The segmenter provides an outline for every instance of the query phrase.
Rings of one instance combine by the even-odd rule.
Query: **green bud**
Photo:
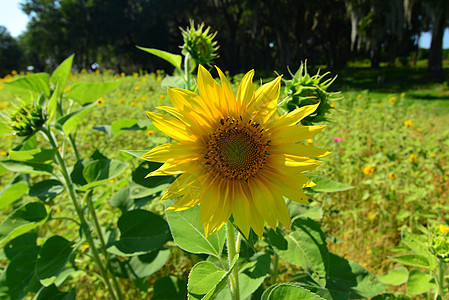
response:
[[[281,79],[285,85],[284,93],[287,98],[285,106],[289,112],[301,107],[314,104],[319,103],[317,110],[312,114],[308,116],[300,122],[304,125],[310,125],[327,120],[326,115],[328,115],[333,107],[332,101],[342,99],[336,96],[341,92],[327,92],[327,88],[335,81],[336,77],[321,81],[330,73],[328,72],[322,75],[319,74],[319,70],[316,75],[310,76],[307,71],[307,67],[306,62],[301,62],[301,66],[294,75],[290,72],[292,79],[290,80]]]
[[[449,263],[449,227],[445,225],[441,225],[439,226],[434,226],[430,238],[429,247],[432,254],[434,254],[438,258],[443,260]]]
[[[40,129],[44,124],[47,119],[46,113],[40,105],[36,104],[27,104],[23,103],[20,107],[16,107],[16,111],[13,111],[10,115],[10,120],[9,125],[14,131],[16,135],[21,136],[31,136],[40,130]]]
[[[181,28],[180,29],[182,33],[184,44],[181,48],[182,48],[182,53],[185,55],[189,54],[197,64],[203,64],[203,65],[212,63],[213,60],[219,56],[215,53],[218,49],[217,42],[213,40],[218,32],[209,35],[210,27],[207,27],[204,31],[204,22],[195,30],[194,22],[190,20],[190,26],[185,29]]]

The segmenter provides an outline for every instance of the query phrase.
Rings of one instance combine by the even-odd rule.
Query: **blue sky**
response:
[[[16,37],[26,29],[26,25],[28,21],[28,16],[21,11],[18,4],[24,0],[0,0],[0,25],[4,26],[8,29],[12,36]],[[422,33],[420,40],[420,46],[423,48],[430,48],[430,43],[431,37],[430,33]],[[449,29],[446,29],[444,37],[443,46],[445,49],[449,48]]]

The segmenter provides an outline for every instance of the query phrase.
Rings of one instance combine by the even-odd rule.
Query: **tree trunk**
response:
[[[446,6],[444,4],[442,9],[437,16],[434,21],[432,33],[431,44],[429,54],[428,66],[427,71],[427,76],[434,77],[438,77],[443,75],[442,68],[442,52],[443,38],[445,26],[445,10]]]

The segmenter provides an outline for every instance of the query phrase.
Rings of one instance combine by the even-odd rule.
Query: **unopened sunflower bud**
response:
[[[446,225],[441,225],[439,226],[434,226],[431,234],[429,246],[431,252],[438,258],[449,262],[449,227]]]
[[[40,129],[47,119],[46,113],[40,105],[34,104],[23,104],[22,106],[18,107],[16,111],[10,114],[10,126],[14,131],[16,135],[21,136],[31,136],[35,133],[40,130]]]
[[[182,53],[185,55],[189,54],[197,64],[201,64],[203,65],[212,63],[214,59],[218,57],[216,52],[218,49],[217,42],[213,40],[218,32],[209,35],[210,27],[208,27],[203,30],[204,26],[203,22],[196,30],[193,21],[191,21],[190,26],[186,29],[181,28],[184,44],[181,48],[182,48]]]
[[[340,93],[326,91],[329,86],[333,83],[336,77],[327,79],[321,82],[329,73],[329,72],[322,75],[319,74],[319,70],[316,75],[310,76],[307,71],[307,66],[305,61],[294,75],[291,72],[292,80],[281,79],[285,85],[284,93],[287,98],[286,107],[288,111],[292,111],[297,108],[305,106],[319,103],[317,110],[312,114],[308,116],[300,122],[304,125],[309,125],[327,120],[326,115],[334,108],[330,102],[331,101],[342,99],[336,96]]]

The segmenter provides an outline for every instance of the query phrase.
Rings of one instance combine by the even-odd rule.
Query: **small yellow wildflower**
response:
[[[153,130],[146,130],[147,135],[151,136],[155,133],[154,132]]]
[[[4,108],[3,104],[0,103],[0,110],[2,110]]]
[[[390,97],[389,100],[389,102],[393,104],[394,103],[396,102],[396,98],[394,97]]]
[[[62,149],[64,148],[60,147],[58,148],[59,152],[62,152],[64,150]]]
[[[97,102],[97,106],[100,106],[104,104],[104,99],[101,97],[100,97]]]
[[[363,171],[364,174],[368,176],[368,175],[376,173],[375,172],[375,168],[373,166],[369,165],[365,167],[364,167],[362,171]]]
[[[158,68],[156,71],[156,74],[160,74],[161,72],[160,68],[159,70]]]
[[[130,103],[131,107],[133,107],[137,104],[134,102],[132,102]]]
[[[18,74],[19,73],[15,70],[12,70],[11,73],[13,76]]]
[[[141,100],[142,102],[146,102],[146,97],[142,97]]]
[[[414,154],[410,154],[409,159],[410,162],[413,163],[417,163],[417,156]]]
[[[69,151],[73,151],[73,147],[69,146],[68,149]]]
[[[0,154],[2,156],[6,156],[7,154],[7,152],[5,151],[1,151]]]
[[[378,104],[378,107],[381,108],[382,108],[382,104]]]
[[[9,102],[5,101],[4,100],[3,105],[5,108],[9,106]]]
[[[157,77],[157,81],[159,82],[163,79],[161,77]]]
[[[417,132],[422,132],[422,129],[421,128],[417,128]]]
[[[357,108],[358,113],[359,112],[362,112],[362,108]]]
[[[314,143],[313,139],[308,139],[306,143],[306,145],[313,145]]]
[[[230,73],[230,71],[228,70],[226,70],[225,73],[228,77]]]
[[[337,107],[335,103],[334,105],[333,102],[330,106],[335,109]]]
[[[164,100],[165,99],[165,95],[163,94],[161,94],[160,97],[161,100]]]
[[[368,220],[373,221],[377,216],[375,212],[371,211],[368,213]]]
[[[19,74],[23,76],[25,74],[24,71],[20,71]]]
[[[28,71],[24,74],[29,75],[32,73]],[[70,75],[72,75],[71,73]]]
[[[124,103],[126,101],[122,98],[120,98],[119,101],[120,103]]]
[[[87,251],[88,248],[89,250],[89,245],[87,244],[85,244],[81,246],[81,252],[83,252]]]
[[[113,179],[109,179],[109,183],[114,183],[115,179],[116,178],[111,178]]]
[[[402,94],[401,92],[401,97],[403,97],[403,99],[406,95],[407,94],[403,92]]]
[[[97,69],[95,72],[95,75],[99,75],[99,71]]]
[[[362,124],[360,123],[362,122],[358,120],[356,123],[358,125]]]
[[[125,77],[125,73],[123,72],[121,72],[120,75],[120,77]]]
[[[135,77],[138,77],[140,75],[136,72],[134,72],[131,74]]]
[[[133,89],[137,92],[140,91],[140,86],[137,86]]]
[[[143,109],[143,105],[141,103],[139,106],[140,109]]]
[[[86,73],[88,71],[84,68],[82,68],[81,71],[81,73]]]
[[[446,224],[442,224],[438,227],[440,232],[444,234],[445,234],[449,233],[449,226],[444,225]]]
[[[390,173],[389,172],[388,177],[390,180],[395,180],[397,178],[397,174],[395,173]]]
[[[67,87],[64,91],[64,93],[69,93],[71,89],[70,85],[69,87]]]
[[[358,99],[362,99],[363,95],[362,97],[362,94],[358,94],[357,97]]]
[[[411,128],[413,126],[413,122],[410,120],[406,120],[404,123],[405,127],[407,128]]]

